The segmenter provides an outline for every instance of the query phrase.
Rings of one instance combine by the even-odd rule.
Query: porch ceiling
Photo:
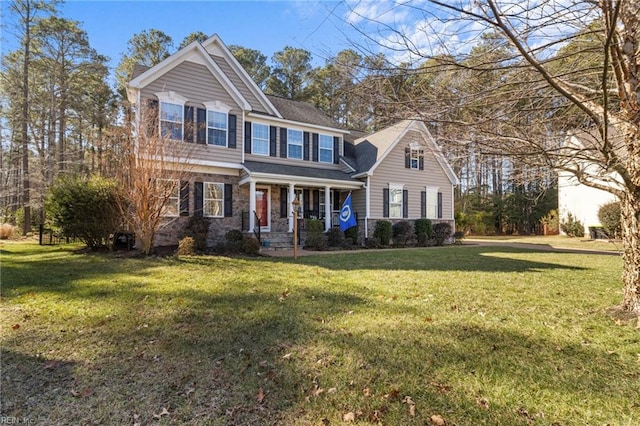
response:
[[[276,184],[287,184],[291,183],[299,185],[316,186],[320,187],[327,186],[349,189],[358,189],[363,187],[364,182],[352,178],[350,175],[339,170],[332,170],[316,168],[267,163],[252,161],[245,161],[243,168],[248,175],[240,179],[240,184],[244,184],[251,181]]]

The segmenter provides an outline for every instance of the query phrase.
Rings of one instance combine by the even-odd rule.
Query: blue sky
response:
[[[209,35],[217,33],[228,46],[234,44],[261,51],[270,59],[274,52],[281,50],[287,45],[308,50],[313,54],[313,65],[322,65],[326,57],[350,47],[345,32],[356,38],[356,32],[341,18],[345,16],[344,3],[333,1],[232,1],[213,0],[197,1],[110,1],[67,0],[60,8],[60,17],[81,21],[81,26],[88,34],[90,43],[99,53],[111,57],[111,68],[116,66],[127,49],[127,41],[136,33],[154,28],[162,31],[171,36],[176,48],[189,33],[199,31]],[[3,52],[14,47],[8,27],[10,19],[3,19]],[[3,16],[7,17],[6,11],[7,1],[1,1]]]

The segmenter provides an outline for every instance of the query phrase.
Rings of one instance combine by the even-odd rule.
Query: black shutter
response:
[[[426,191],[421,191],[421,218],[426,218]]]
[[[387,188],[383,188],[383,217],[387,218],[388,216],[389,218],[389,189]]]
[[[319,212],[320,204],[320,191],[318,190],[314,190],[313,193],[313,200],[314,198],[313,204],[313,208],[314,214],[318,219],[320,216],[320,210]]]
[[[272,157],[276,157],[277,153],[277,127],[273,126],[269,126],[270,149],[270,156]]]
[[[411,168],[411,149],[408,147],[406,147],[405,150],[405,168]]]
[[[333,149],[334,163],[334,164],[338,164],[339,162],[339,150],[340,138],[338,137],[334,137]]]
[[[203,216],[203,182],[194,182],[194,216],[201,217]]]
[[[419,170],[424,170],[424,153],[422,152],[419,156]]]
[[[408,190],[403,190],[403,218],[408,218]]]
[[[312,136],[312,161],[317,162],[319,161],[319,136],[317,133],[313,133]]]
[[[306,161],[310,160],[309,159],[310,140],[310,136],[309,132],[303,132],[303,159]]]
[[[206,120],[206,109],[197,108],[196,115],[197,122],[196,137],[196,142],[200,144],[206,144],[206,135],[207,131]]]
[[[442,193],[438,191],[437,196],[437,216],[440,220],[443,216]]]
[[[194,142],[194,107],[185,105],[184,110],[184,133],[183,137],[185,142]]]
[[[282,218],[286,218],[288,214],[288,188],[284,187],[281,187],[280,192],[280,217]]]
[[[237,135],[236,125],[237,121],[237,116],[232,114],[228,114],[228,141],[227,146],[234,149],[237,147],[237,143],[236,139]]]
[[[340,198],[340,192],[336,190],[333,194],[333,210],[339,210],[341,209]]]
[[[280,157],[283,158],[287,158],[287,129],[285,128],[280,128]]]
[[[233,214],[232,205],[233,195],[232,184],[224,184],[224,217],[231,217]]]
[[[147,133],[149,138],[157,137],[160,124],[159,123],[159,102],[156,100],[149,100],[147,104],[147,108],[145,112],[146,127]]]
[[[189,216],[189,181],[180,181],[180,216]]]
[[[308,218],[308,213],[310,209],[310,190],[308,189],[304,189],[303,192],[303,216],[304,218]]]
[[[244,152],[250,154],[251,152],[251,137],[252,139],[251,131],[252,127],[251,122],[247,121],[245,123],[244,145]]]

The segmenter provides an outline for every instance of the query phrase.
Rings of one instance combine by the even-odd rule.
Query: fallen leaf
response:
[[[435,425],[438,426],[444,426],[446,425],[446,421],[444,419],[441,415],[435,414],[430,417],[430,422]]]
[[[405,397],[402,402],[408,404],[409,410],[409,414],[411,417],[415,417],[415,403],[410,396],[405,396]]]
[[[20,327],[20,325],[18,324],[14,324],[13,326],[12,324],[12,329],[15,330],[19,329]]]
[[[355,420],[355,413],[353,412],[349,412],[343,415],[343,421],[346,422],[354,422]]]
[[[291,358],[293,354],[291,353],[287,353],[289,354],[286,354],[281,358],[286,359],[287,359],[287,360]]]
[[[331,389],[330,387],[327,391],[328,394],[332,394],[337,392],[337,388],[333,387]]]
[[[79,392],[75,390],[72,389],[70,392],[73,397],[78,398],[85,398],[90,396],[94,394],[94,392],[92,388],[84,388]]]
[[[363,392],[365,396],[371,396],[371,391],[369,387],[367,387],[363,389]]]
[[[153,417],[157,419],[160,419],[161,417],[170,415],[170,413],[165,406],[164,408],[163,406],[161,413],[159,414],[153,414]]]
[[[262,387],[260,387],[258,391],[257,398],[258,403],[262,403],[265,397],[265,395],[264,391]]]
[[[488,409],[489,407],[489,403],[487,399],[483,397],[484,398],[478,398],[476,401],[477,405],[484,409]]]

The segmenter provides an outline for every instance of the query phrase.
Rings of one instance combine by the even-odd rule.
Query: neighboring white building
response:
[[[561,171],[558,175],[558,198],[559,218],[561,223],[566,221],[569,213],[584,225],[585,235],[589,235],[589,227],[601,226],[598,216],[598,212],[601,206],[618,200],[616,196],[610,192],[580,183],[574,174]],[[590,176],[592,181],[605,186],[617,185],[621,180],[616,173],[604,171],[600,165],[591,163],[584,159],[576,160],[585,174]],[[588,157],[589,149],[584,147],[591,145],[589,141],[593,136],[587,133],[582,132],[569,134],[565,142],[566,146],[578,153],[575,158]],[[593,150],[594,155],[597,155],[597,151]]]

